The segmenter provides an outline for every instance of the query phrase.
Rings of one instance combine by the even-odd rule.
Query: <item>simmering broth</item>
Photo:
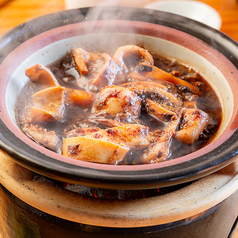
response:
[[[23,132],[35,141],[56,152],[77,159],[93,162],[116,164],[129,164],[154,163],[183,156],[201,148],[212,141],[221,123],[222,111],[220,103],[213,89],[199,73],[177,61],[156,55],[150,56],[149,52],[140,47],[134,46],[123,46],[112,56],[87,52],[79,48],[67,53],[63,58],[49,65],[44,70],[53,74],[57,82],[54,86],[39,82],[39,75],[35,82],[33,76],[28,74],[30,80],[19,94],[16,106],[16,120],[19,127]],[[62,104],[56,104],[57,110],[61,107],[61,112],[57,111],[59,116],[49,115],[49,102],[46,109],[42,102],[42,95],[49,94],[48,90],[54,88],[63,96],[58,100],[63,100]],[[90,151],[84,149],[91,145]],[[91,152],[95,149],[98,156]],[[158,78],[160,73],[162,69],[162,77]],[[37,114],[40,109],[41,116]],[[38,70],[43,69],[40,65]],[[34,69],[36,73],[36,65]]]

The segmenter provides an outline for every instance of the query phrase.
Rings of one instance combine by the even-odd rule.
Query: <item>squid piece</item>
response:
[[[29,124],[31,125],[25,126],[24,125],[23,131],[32,139],[38,143],[52,150],[54,150],[56,149],[59,142],[60,141],[57,135],[56,135],[54,131],[47,131],[47,129],[37,125]]]
[[[117,127],[125,125],[127,123],[120,122],[116,120],[105,118],[90,118],[89,120],[90,122],[106,126],[107,127]]]
[[[42,90],[32,95],[33,106],[31,108],[31,115],[32,121],[40,123],[42,123],[54,121],[62,121],[65,107],[65,100],[64,98],[65,88],[60,86],[55,86],[57,87],[50,87]]]
[[[186,108],[193,108],[197,109],[198,108],[197,101],[184,101],[183,106]]]
[[[169,156],[170,152],[170,145],[173,137],[180,122],[182,113],[180,111],[177,115],[173,116],[170,122],[166,128],[164,130],[158,137],[155,142],[151,144],[145,152],[142,157],[142,161],[145,163],[155,163],[163,161]]]
[[[81,48],[77,48],[73,50],[73,57],[75,64],[76,65],[78,70],[81,75],[84,75],[89,73],[88,64],[93,58],[96,58],[96,54],[90,53],[86,51]]]
[[[137,65],[141,62],[151,65],[155,64],[154,63],[153,57],[151,55],[148,51],[138,46],[132,45],[127,45],[118,48],[113,57],[113,59],[119,66],[121,70],[122,68],[123,73],[127,74],[132,71],[133,71],[136,66]]]
[[[59,84],[57,80],[53,74],[49,69],[44,66],[40,64],[37,64],[25,70],[25,73],[27,77],[29,77],[32,82],[37,83],[43,86],[48,87],[59,86]]]
[[[89,86],[88,90],[89,89],[93,91],[97,91],[99,89],[98,88],[110,85],[112,85],[117,74],[119,70],[118,66],[117,65],[108,54],[104,53],[96,54],[88,52],[80,48],[76,48],[73,52],[73,56],[75,64],[77,68],[81,75],[81,77],[77,80],[78,86],[84,88]]]
[[[176,77],[171,74],[170,74],[163,70],[151,65],[142,63],[136,67],[134,72],[132,72],[129,76],[133,78],[137,78],[143,80],[146,78],[154,80],[163,80],[167,82],[169,82],[175,85],[181,85],[187,88],[193,93],[198,94],[196,95],[201,95],[201,92],[194,86],[186,81]]]
[[[109,164],[116,164],[122,160],[124,158],[128,151],[128,149],[121,146],[117,144],[115,144],[111,142],[93,138],[89,138],[81,136],[77,137],[67,138],[63,140],[63,155],[74,159],[90,162]]]
[[[121,85],[121,86],[126,88],[138,95],[140,96],[149,95],[155,95],[161,98],[167,102],[171,103],[177,106],[181,106],[182,105],[182,101],[178,94],[174,93],[168,91],[168,87],[162,84],[157,82],[147,81],[138,81],[136,82],[129,82]]]
[[[151,115],[157,119],[163,122],[168,122],[171,118],[171,117],[175,115],[175,112],[172,111],[164,107],[160,104],[159,103],[154,101],[150,99],[146,99],[146,101],[145,106],[149,115]]]
[[[93,108],[93,113],[97,116],[108,116],[113,118],[120,117],[124,117],[128,119],[130,121],[132,117],[137,117],[140,115],[141,101],[140,97],[139,97],[130,90],[123,87],[117,86],[110,86],[103,88],[98,95],[95,101]]]
[[[200,135],[208,124],[209,120],[209,118],[208,114],[203,111],[199,109],[186,109],[183,114],[182,122],[181,123],[180,127],[181,129],[176,132],[175,137],[177,139],[187,144],[191,144],[198,140],[198,139]]]
[[[166,91],[171,90],[169,89],[173,88],[173,85],[167,85],[162,82],[146,81],[130,81],[132,82],[127,82],[121,85],[122,86],[128,88],[138,87],[141,91],[141,92],[148,93],[152,93],[150,87],[155,88],[159,88]]]
[[[65,99],[67,104],[74,106],[74,105],[77,106],[84,108],[86,108],[93,105],[95,98],[95,94],[87,92],[83,90],[79,90],[70,88],[66,88],[65,91]]]
[[[124,147],[125,148],[131,149],[142,148],[148,146],[151,138],[149,134],[149,129],[148,127],[137,124],[129,124],[121,126],[110,128],[108,129],[89,134],[84,137],[98,139],[105,141],[109,141]]]
[[[78,128],[71,130],[66,133],[65,133],[64,137],[67,138],[82,136],[86,136],[87,135],[98,131],[102,129],[98,128],[84,128],[78,127]]]

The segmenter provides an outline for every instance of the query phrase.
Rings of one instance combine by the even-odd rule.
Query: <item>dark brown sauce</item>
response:
[[[209,114],[210,118],[209,124],[200,136],[197,142],[193,143],[192,145],[188,145],[174,139],[171,148],[171,153],[168,159],[174,159],[198,150],[212,141],[220,125],[222,118],[222,111],[221,106],[216,94],[212,88],[201,75],[192,69],[190,69],[179,63],[175,60],[171,60],[163,57],[154,56],[155,61],[154,65],[176,76],[189,82],[199,88],[203,95],[197,99],[198,107],[202,110]],[[63,122],[49,123],[44,125],[45,128],[55,131],[59,138],[62,138],[65,133],[78,127],[95,127],[95,124],[88,122],[88,117],[91,116],[91,109],[73,108],[66,105],[65,118]],[[64,57],[64,58],[57,61],[48,66],[48,67],[56,77],[61,86],[66,87],[77,88],[75,82],[79,74],[72,61],[71,52]],[[16,121],[20,129],[24,124],[26,118],[30,117],[31,97],[38,89],[30,80],[23,88],[19,94],[16,106]],[[148,126],[154,130],[161,129],[165,126],[161,124],[146,113],[143,113],[143,107],[140,118],[137,120],[143,125]],[[125,159],[121,164],[130,164],[141,163],[134,158],[139,158],[142,151],[139,149],[133,151],[129,151]],[[191,93],[186,89],[182,87],[176,86],[183,95],[185,97],[190,97]],[[56,151],[61,154],[60,144]]]

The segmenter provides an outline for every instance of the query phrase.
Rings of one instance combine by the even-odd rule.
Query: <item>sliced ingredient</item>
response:
[[[170,122],[163,131],[159,134],[158,135],[155,142],[149,145],[148,149],[146,151],[143,155],[141,160],[145,163],[155,163],[163,161],[168,158],[168,157],[170,153],[170,147],[172,140],[173,137],[180,122],[182,113],[181,112],[177,115],[172,117],[171,121]]]
[[[99,128],[83,128],[79,127],[79,128],[74,129],[66,133],[65,133],[64,137],[67,138],[74,137],[83,136],[96,132],[102,130]]]
[[[171,83],[175,85],[179,85],[184,86],[190,90],[192,92],[196,94],[201,95],[201,93],[195,86],[191,84],[186,81],[176,77],[169,73],[152,65],[144,64],[140,64],[136,67],[135,71],[130,74],[130,76],[135,78],[142,79],[147,78],[155,80],[164,80]]]
[[[180,125],[180,129],[176,132],[175,138],[187,144],[191,144],[198,140],[199,137],[205,128],[208,124],[209,120],[209,118],[208,114],[203,111],[199,109],[186,109],[183,114],[183,117]]]
[[[141,125],[135,124],[127,124],[129,125],[124,125],[119,127],[115,127],[104,130],[101,130],[94,133],[89,134],[85,137],[89,138],[102,139],[100,140],[110,141],[114,143],[130,149],[141,148],[148,146],[150,141],[149,128]]]
[[[101,118],[93,117],[89,119],[90,122],[101,125],[111,128],[109,127],[117,127],[122,126],[128,123],[120,122],[121,121],[105,118]]]
[[[24,130],[27,135],[35,141],[44,146],[52,150],[56,150],[57,147],[60,140],[54,131],[48,131],[47,129],[37,125],[30,124],[30,125],[24,127]]]
[[[141,47],[133,45],[125,45],[127,46],[122,46],[118,48],[113,57],[113,59],[119,66],[123,73],[127,74],[132,71],[133,71],[136,66],[141,62],[146,63],[150,65],[152,65],[154,64],[154,60],[151,54],[145,49],[144,49]]]
[[[55,86],[57,87],[50,87],[42,90],[32,95],[33,106],[31,108],[31,115],[32,121],[40,123],[44,123],[54,121],[61,121],[65,118],[63,116],[65,107],[65,103],[64,96],[65,88],[60,86]]]
[[[131,82],[123,84],[121,85],[124,87],[133,92],[141,97],[156,97],[161,99],[165,101],[165,103],[170,103],[174,105],[175,106],[180,106],[182,105],[182,101],[179,95],[175,92],[169,92],[168,88],[164,85],[160,83],[147,81],[149,82],[143,81],[138,81],[134,82]]]
[[[108,164],[115,164],[121,161],[125,156],[129,149],[123,147],[117,144],[107,141],[98,139],[83,137],[74,137],[72,138],[68,138],[64,139],[63,144],[63,155],[74,159],[92,162]]]
[[[93,91],[98,91],[100,86],[101,87],[109,85],[112,85],[115,78],[119,69],[117,65],[108,54],[104,53],[95,54],[90,52],[88,52],[80,48],[76,48],[73,52],[73,56],[75,63],[76,66],[81,76],[77,81],[79,87],[89,89]]]
[[[95,96],[93,93],[87,92],[83,90],[68,88],[66,88],[65,91],[66,103],[73,106],[77,106],[81,107],[86,108],[90,107],[94,102],[95,98]]]
[[[130,90],[123,87],[117,86],[110,86],[102,89],[98,95],[96,99],[94,104],[93,111],[97,116],[108,116],[114,118],[116,117],[128,119],[130,121],[132,117],[138,117],[140,114],[141,105],[141,101],[140,97],[135,94]]]
[[[42,86],[48,87],[59,86],[59,84],[56,78],[52,72],[46,67],[40,64],[37,64],[25,70],[25,73],[27,77],[29,77],[32,82],[37,83]]]
[[[159,103],[150,99],[146,99],[146,103],[145,106],[147,110],[148,114],[152,115],[154,117],[159,120],[163,122],[168,122],[171,118],[171,117],[175,115],[175,112],[174,112],[163,106]]]

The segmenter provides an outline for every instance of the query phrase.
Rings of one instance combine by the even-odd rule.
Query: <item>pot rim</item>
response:
[[[88,162],[80,161],[80,165],[70,164],[62,160],[54,160],[55,152],[46,153],[43,149],[36,150],[32,147],[31,142],[25,143],[7,128],[4,119],[4,109],[1,105],[0,138],[0,147],[12,156],[17,162],[34,171],[55,179],[103,188],[121,188],[125,189],[150,188],[172,185],[193,180],[211,173],[225,166],[233,161],[237,152],[237,139],[238,133],[234,124],[230,125],[229,138],[224,137],[225,141],[219,141],[216,148],[211,144],[205,148],[210,147],[205,154],[193,153],[194,158],[189,160],[183,159],[187,156],[176,159],[176,162],[180,159],[181,163],[175,163],[167,161],[154,165],[133,165],[133,171],[130,166],[121,166],[94,164]],[[187,19],[181,16],[152,10],[123,7],[102,7],[101,11],[111,12],[107,15],[107,19],[119,21],[130,21],[131,24],[140,24],[141,20],[145,24],[150,24],[156,28],[159,25],[175,31],[180,31],[184,33],[196,38],[203,43],[205,47],[210,47],[211,43],[215,45],[215,49],[225,56],[230,62],[237,66],[238,60],[234,53],[237,49],[237,43],[222,33],[203,24],[192,20],[187,25]],[[40,35],[51,40],[55,36],[52,32],[60,32],[62,37],[64,37],[63,29],[73,29],[78,24],[88,22],[91,24],[92,19],[88,18],[87,12],[93,8],[85,8],[83,9],[78,9],[63,11],[56,14],[52,14],[31,20],[28,24],[34,27],[33,32],[27,30],[24,24],[17,27],[0,38],[2,45],[7,46],[0,55],[1,63],[7,54],[15,50],[23,44],[30,41],[37,41]],[[18,39],[16,46],[8,43],[9,37]],[[46,21],[52,23],[42,28],[42,22]],[[129,14],[129,10],[135,11]],[[105,14],[98,18],[103,17],[104,21]],[[43,42],[47,44],[47,39]],[[171,21],[172,16],[173,24]]]

